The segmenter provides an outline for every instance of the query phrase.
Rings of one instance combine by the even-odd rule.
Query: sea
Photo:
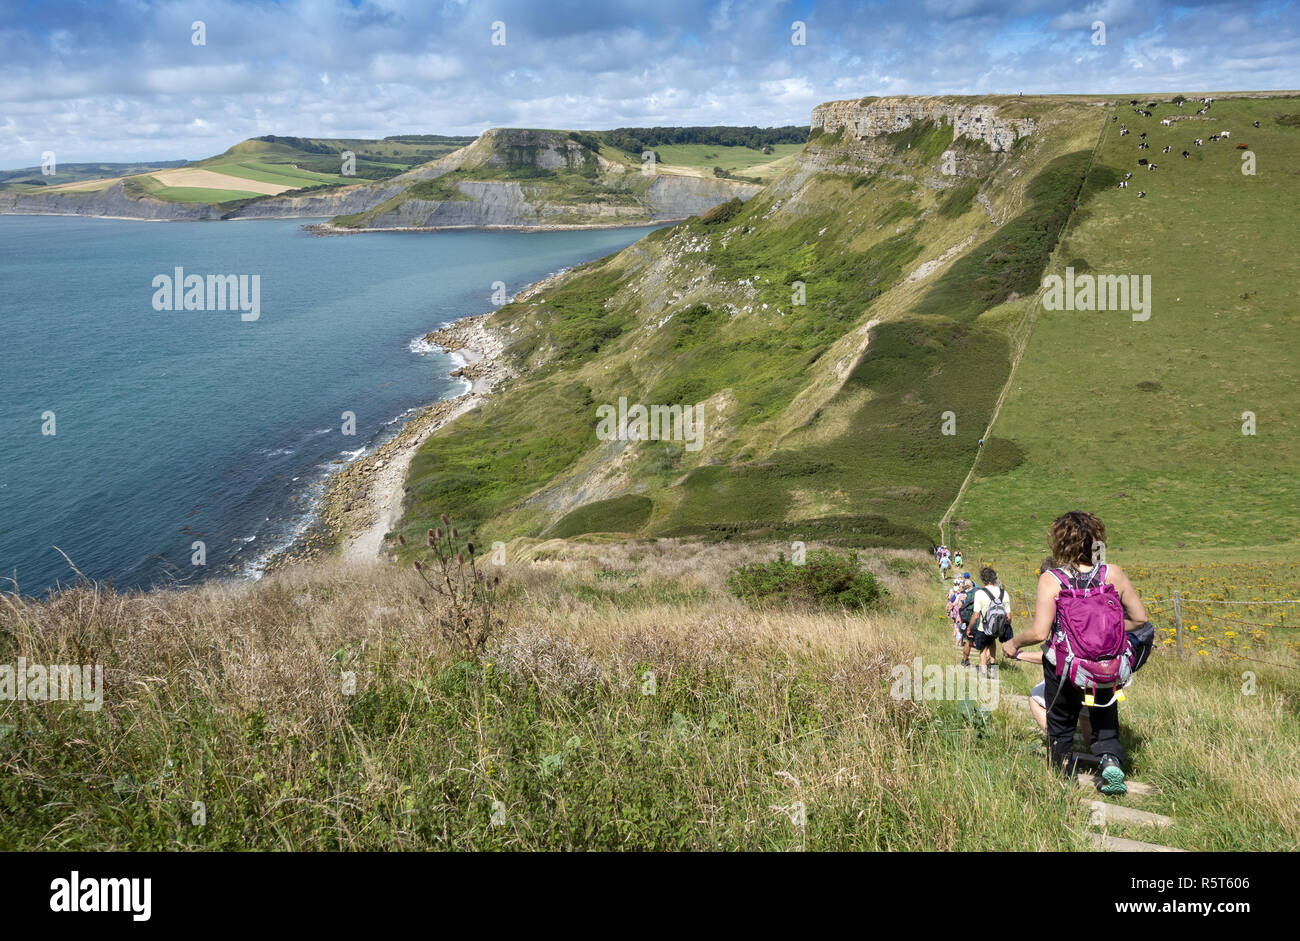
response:
[[[260,578],[268,559],[310,528],[329,475],[393,435],[423,405],[464,392],[465,384],[448,375],[460,362],[419,342],[426,333],[466,316],[481,313],[548,274],[618,251],[652,231],[654,227],[557,231],[381,232],[322,237],[304,230],[305,219],[160,223],[78,217],[0,215],[0,528],[0,589],[34,597],[86,578],[122,589],[188,585],[206,578]],[[204,278],[188,304],[171,281]],[[230,275],[228,294],[208,296],[207,278]]]

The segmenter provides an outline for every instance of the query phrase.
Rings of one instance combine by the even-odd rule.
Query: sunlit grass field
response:
[[[1161,116],[1190,117],[1198,105],[1160,105],[1148,119],[1120,106],[1103,151],[1105,164],[1117,173],[1134,172],[1129,189],[1108,188],[1085,207],[1058,255],[1057,274],[1069,263],[1079,272],[1151,275],[1153,302],[1149,321],[1135,323],[1130,312],[1042,312],[991,438],[999,460],[984,458],[956,514],[962,539],[978,546],[1008,550],[1033,547],[1046,524],[1064,509],[1085,508],[1115,523],[1114,542],[1149,558],[1186,549],[1224,550],[1241,546],[1299,547],[1295,469],[1300,463],[1300,389],[1291,376],[1300,345],[1294,286],[1300,279],[1300,235],[1294,220],[1300,128],[1277,123],[1278,116],[1300,112],[1300,99],[1216,100],[1207,117],[1160,127]],[[1241,143],[1248,144],[1257,161],[1255,176],[1243,175]],[[1160,170],[1146,172],[1135,163],[1140,156],[1156,161]],[[1232,138],[1210,143],[1209,135],[1229,129]],[[1140,132],[1148,132],[1149,150],[1136,149]],[[1127,123],[1130,135],[1118,135],[1118,122]]]

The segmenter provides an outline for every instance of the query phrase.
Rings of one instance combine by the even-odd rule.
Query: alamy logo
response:
[[[54,912],[131,912],[133,920],[139,922],[148,921],[151,916],[151,878],[81,878],[78,871],[73,870],[68,878],[53,879],[49,887],[52,891],[49,908]]]
[[[645,440],[682,441],[686,451],[698,451],[702,445],[703,418],[700,412],[702,406],[660,405],[647,406],[636,403],[629,408],[626,397],[619,397],[617,407],[605,403],[597,407],[597,438],[601,441],[622,440],[641,441]]]
[[[1093,311],[1122,310],[1133,311],[1132,321],[1146,321],[1150,318],[1151,298],[1151,275],[1098,275],[1084,274],[1076,276],[1073,267],[1066,267],[1064,279],[1058,275],[1047,275],[1042,283],[1046,291],[1043,300],[1044,310]]]
[[[969,668],[952,665],[941,666],[937,664],[924,665],[919,656],[910,664],[898,664],[892,667],[890,695],[894,700],[929,701],[952,701],[973,700],[981,707],[992,710],[997,708],[1000,688],[998,679],[979,672],[972,676]]]
[[[16,665],[0,664],[0,701],[67,701],[82,702],[86,711],[95,712],[103,707],[103,664],[87,665],[56,664],[52,665],[28,664],[26,658],[19,657]]]
[[[159,274],[151,282],[156,290],[152,299],[153,309],[157,311],[185,310],[204,311],[223,311],[239,309],[242,321],[256,321],[260,315],[260,275],[212,275],[184,274],[183,268],[175,267],[173,275]]]

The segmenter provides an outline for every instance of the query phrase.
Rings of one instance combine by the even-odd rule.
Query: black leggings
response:
[[[1083,700],[1083,691],[1066,680],[1056,676],[1055,667],[1044,661],[1042,665],[1045,683],[1044,698],[1050,755],[1053,766],[1060,768],[1067,774],[1074,774],[1073,741]],[[1118,703],[1112,702],[1108,707],[1090,706],[1089,715],[1092,730],[1091,751],[1093,755],[1112,754],[1124,763],[1127,755],[1118,735]],[[1101,697],[1108,698],[1114,694],[1111,690],[1100,692]]]

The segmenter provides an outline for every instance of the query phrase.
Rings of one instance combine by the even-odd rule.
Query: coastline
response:
[[[336,555],[349,564],[373,564],[382,560],[385,534],[401,519],[405,495],[405,477],[415,453],[430,435],[487,400],[499,384],[515,375],[500,358],[505,344],[485,325],[492,312],[468,316],[427,334],[419,342],[447,352],[462,363],[449,374],[467,383],[467,388],[455,396],[429,403],[412,416],[392,438],[330,475],[316,520],[300,537],[268,559],[263,571],[270,572],[298,562]],[[529,297],[565,272],[560,272],[525,288],[515,299]]]
[[[368,233],[401,232],[491,231],[575,231],[653,227],[671,225],[686,221],[684,218],[615,223],[595,223],[589,224],[567,223],[503,225],[420,226],[375,227],[353,228],[336,226],[328,222],[302,225],[302,229],[314,235],[322,237]]]

